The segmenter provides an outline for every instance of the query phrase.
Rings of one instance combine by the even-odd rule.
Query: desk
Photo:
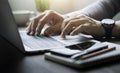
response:
[[[119,73],[120,71],[120,62],[116,62],[116,63],[111,65],[109,64],[110,65],[107,64],[103,66],[96,66],[96,69],[95,67],[90,69],[83,70],[79,70],[75,69],[59,64],[49,61],[45,60],[43,55],[37,55],[33,56],[27,56],[22,59],[14,64],[13,63],[10,67],[10,70],[14,71],[11,73]]]
[[[21,58],[18,60],[15,59],[14,62],[12,62],[6,65],[8,66],[4,67],[7,69],[3,70],[5,72],[4,73],[8,73],[6,72],[11,73],[119,73],[120,71],[120,62],[118,61],[108,63],[100,65],[98,65],[94,67],[82,70],[80,70],[69,67],[56,63],[49,61],[44,59],[44,55],[36,54],[38,55],[25,56]],[[119,44],[120,42],[119,42],[120,40],[114,40],[114,42]],[[113,41],[112,39],[111,41]],[[0,72],[2,73],[4,72],[2,72]]]

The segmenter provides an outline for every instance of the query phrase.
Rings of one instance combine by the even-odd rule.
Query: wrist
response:
[[[97,28],[96,32],[97,36],[96,37],[100,38],[104,37],[105,33],[105,31],[103,27],[101,22],[100,21],[96,21],[98,22],[96,23],[99,28]]]
[[[114,37],[118,37],[116,38],[120,37],[120,31],[119,33],[120,29],[120,21],[116,21],[115,24],[114,29],[113,27],[112,36]]]

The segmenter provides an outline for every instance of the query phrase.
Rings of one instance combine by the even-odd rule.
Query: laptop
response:
[[[76,36],[70,37],[72,36],[67,36],[67,40],[63,40],[59,37],[61,36],[52,36],[48,37],[42,36],[36,37],[38,36],[28,36],[26,33],[26,31],[18,31],[18,28],[13,16],[12,11],[9,4],[8,0],[0,0],[0,36],[3,37],[11,44],[21,51],[21,52],[26,53],[34,53],[43,52],[47,51],[51,49],[54,49],[67,46],[70,45],[76,44],[81,42],[82,41],[88,40],[89,39],[83,36],[81,36],[81,34]]]

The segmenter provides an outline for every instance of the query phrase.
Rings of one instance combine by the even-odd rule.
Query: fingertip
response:
[[[70,36],[74,36],[74,33],[71,33]]]
[[[70,35],[73,36],[78,34],[75,32],[71,32]]]
[[[66,40],[66,37],[62,37],[61,36],[62,40]]]
[[[35,33],[35,35],[39,36],[41,32],[37,26]]]
[[[44,35],[47,36],[48,36],[48,33],[47,28],[44,32]]]
[[[31,31],[27,29],[26,30],[26,34],[29,35],[30,35],[30,33]]]
[[[64,38],[65,40],[66,36],[62,34],[60,35],[63,40]]]
[[[45,31],[43,35],[45,36],[49,36],[48,35]]]
[[[31,34],[33,37],[35,34],[35,32],[32,31]]]
[[[40,36],[37,34],[35,34],[35,36]]]
[[[39,32],[37,32],[36,31],[35,36],[39,36]]]
[[[28,35],[30,35],[30,32],[25,33]]]
[[[30,23],[26,29],[27,35],[30,35],[31,31],[31,25]]]

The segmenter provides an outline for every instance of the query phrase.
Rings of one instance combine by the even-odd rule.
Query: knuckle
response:
[[[80,14],[80,15],[77,16],[79,17],[85,17],[85,15],[84,14]]]
[[[50,14],[55,14],[55,11],[51,10],[46,11]]]
[[[39,19],[38,18],[34,18],[33,21],[37,22]]]
[[[68,19],[66,19],[63,21],[64,23],[68,22]]]
[[[81,14],[76,17],[83,18],[87,18],[87,16],[83,14]]]
[[[54,10],[52,10],[45,10],[45,12],[50,12]]]
[[[81,28],[84,30],[88,31],[90,28],[90,27],[86,25],[82,25]]]
[[[75,23],[75,21],[70,21],[69,24],[71,24],[71,25]]]
[[[30,17],[30,21],[32,21],[37,18],[35,17],[31,18]]]
[[[64,21],[63,19],[63,23],[62,21],[63,25],[67,25],[68,20],[65,19]]]
[[[85,25],[81,25],[81,28],[85,29],[86,26]]]
[[[39,20],[39,25],[42,24],[46,23],[45,22],[44,20]]]
[[[48,12],[53,13],[56,11],[51,10]]]

